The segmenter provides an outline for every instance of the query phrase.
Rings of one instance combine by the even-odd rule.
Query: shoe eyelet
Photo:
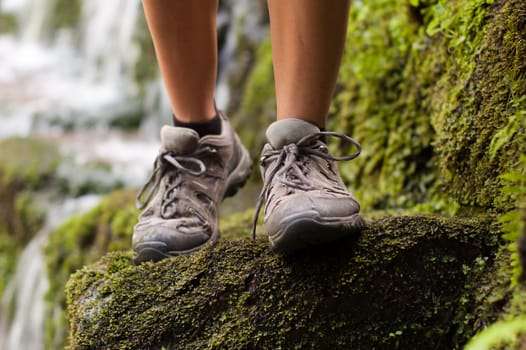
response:
[[[150,208],[146,210],[142,213],[141,217],[143,218],[146,218],[151,217],[154,213],[154,211]]]

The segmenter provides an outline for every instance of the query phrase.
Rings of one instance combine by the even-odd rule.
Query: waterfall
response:
[[[15,311],[12,323],[7,320],[7,311],[1,315],[3,316],[0,329],[0,348],[5,349],[41,349],[44,342],[41,330],[43,326],[44,316],[44,303],[39,301],[43,299],[48,286],[48,281],[46,277],[46,272],[43,268],[43,260],[41,250],[42,244],[49,233],[49,229],[45,228],[40,231],[33,240],[26,247],[18,262],[15,277],[8,286],[2,301],[2,309],[7,310],[13,302]]]
[[[75,199],[68,199],[63,202],[50,205],[46,217],[45,225],[25,248],[18,261],[16,269],[15,278],[8,284],[0,306],[0,349],[11,350],[37,350],[44,349],[44,341],[43,336],[45,309],[44,297],[49,285],[42,250],[48,236],[60,223],[64,218],[78,212],[87,210],[97,204],[100,196],[89,195]],[[7,318],[12,305],[14,308],[14,314],[11,321]]]
[[[159,113],[169,114],[166,110],[167,99],[162,95],[162,85],[158,79],[150,82],[144,100],[139,94],[139,90],[134,78],[135,65],[140,55],[136,37],[141,13],[140,0],[82,0],[77,24],[70,28],[52,28],[55,1],[43,0],[1,0],[0,13],[9,13],[18,20],[17,32],[0,34],[0,124],[0,139],[15,135],[44,137],[59,141],[64,152],[74,158],[79,165],[94,162],[109,164],[115,176],[122,179],[122,183],[135,186],[142,181],[152,162],[158,146],[157,142]],[[152,115],[153,122],[144,122],[151,126],[135,134],[123,133],[110,127],[110,119],[117,117],[125,118],[129,115]]]
[[[17,33],[0,35],[0,97],[3,105],[0,109],[0,116],[3,126],[0,136],[19,135],[25,136],[36,133],[46,134],[55,131],[63,132],[64,127],[98,128],[107,129],[108,120],[114,116],[141,113],[141,103],[133,73],[140,53],[135,37],[140,10],[140,0],[115,0],[110,2],[103,0],[82,1],[79,23],[72,28],[52,28],[54,1],[42,0],[3,0],[0,12],[12,14],[18,21]]]
[[[87,80],[116,82],[119,88],[124,89],[128,85],[133,85],[133,74],[134,66],[139,55],[139,50],[133,39],[140,8],[140,0],[92,0],[83,2],[81,25],[81,54],[84,59],[83,65],[88,68],[83,71]]]

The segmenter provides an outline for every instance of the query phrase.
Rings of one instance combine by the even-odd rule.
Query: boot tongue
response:
[[[190,154],[194,153],[197,149],[199,145],[199,136],[197,132],[192,129],[166,125],[161,128],[161,137],[162,147],[167,151],[172,151],[177,154],[181,155]]]
[[[305,136],[320,132],[320,129],[312,123],[299,119],[291,118],[286,118],[272,123],[268,128],[266,134],[268,140],[271,146],[275,149],[280,149],[289,144],[295,143]]]

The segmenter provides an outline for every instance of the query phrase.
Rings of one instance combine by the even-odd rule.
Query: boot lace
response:
[[[279,182],[291,188],[307,191],[315,189],[308,177],[306,166],[311,156],[316,156],[329,161],[347,161],[352,160],[359,156],[361,152],[361,147],[359,143],[345,134],[324,131],[305,136],[295,143],[284,146],[281,150],[271,150],[262,155],[260,162],[262,165],[269,161],[278,163],[266,177],[265,177],[262,190],[259,196],[253,221],[252,235],[254,240],[256,237],[256,230],[259,214],[262,206],[271,188],[271,184],[275,181]],[[327,151],[326,145],[318,140],[323,136],[330,137],[335,137],[356,147],[357,151],[350,155],[336,157]]]
[[[189,175],[197,177],[203,175],[206,171],[206,166],[203,161],[198,158],[201,153],[213,151],[212,149],[202,148],[193,154],[182,156],[170,151],[163,152],[158,155],[154,163],[153,170],[149,178],[139,191],[136,197],[136,207],[143,210],[151,200],[153,196],[159,189],[161,181],[164,176],[169,176],[167,183],[168,183],[166,190],[163,194],[161,205],[161,216],[164,216],[169,205],[177,199],[175,195],[178,187],[180,187],[184,180],[184,175]]]

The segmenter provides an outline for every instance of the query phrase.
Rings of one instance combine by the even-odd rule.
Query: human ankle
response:
[[[174,126],[179,127],[183,127],[192,129],[196,131],[199,135],[201,137],[208,135],[216,135],[221,134],[222,130],[220,114],[216,114],[212,119],[204,121],[194,122],[185,122],[178,120],[174,114],[173,117],[173,122]]]

